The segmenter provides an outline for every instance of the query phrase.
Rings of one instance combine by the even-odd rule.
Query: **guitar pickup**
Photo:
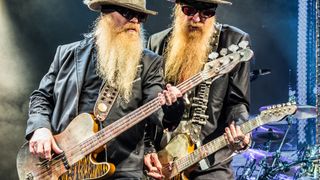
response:
[[[67,159],[65,155],[65,153],[60,154],[63,156],[62,159],[63,164],[66,169],[69,170],[70,168],[70,166]]]

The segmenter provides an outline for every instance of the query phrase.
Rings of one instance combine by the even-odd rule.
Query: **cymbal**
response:
[[[260,162],[263,159],[272,155],[271,153],[263,150],[261,150],[249,148],[248,150],[242,153],[242,154],[246,159],[251,160],[256,160],[256,163]]]
[[[316,108],[315,106],[307,105],[295,105],[297,106],[297,110],[295,114],[292,116],[298,119],[304,119],[315,118],[317,117]],[[263,106],[259,108],[259,110],[260,112],[266,110],[270,107],[272,106]]]
[[[294,115],[295,118],[300,119],[304,119],[315,118],[317,117],[316,108],[315,106],[305,105],[298,105],[297,111]]]
[[[243,157],[245,157],[247,160],[256,161],[253,163],[258,164],[259,164],[260,161],[264,159],[268,165],[271,165],[273,161],[274,157],[274,153],[265,151],[264,150],[256,149],[249,148],[248,150],[242,153]],[[280,156],[279,160],[282,162],[290,163],[293,161],[284,156]]]
[[[269,141],[274,142],[281,141],[284,136],[285,132],[277,128],[268,125],[264,125],[262,126],[261,126],[252,131],[252,137],[253,141],[258,142],[256,143],[261,143]]]

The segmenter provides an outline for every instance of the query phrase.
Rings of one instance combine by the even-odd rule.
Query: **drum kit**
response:
[[[253,142],[250,149],[249,149],[241,155],[246,159],[245,165],[238,168],[237,173],[237,180],[302,180],[306,179],[311,180],[319,180],[320,145],[309,145],[304,147],[299,150],[293,151],[289,154],[284,152],[283,147],[285,143],[290,144],[290,141],[295,138],[288,135],[289,131],[292,126],[292,122],[294,118],[301,119],[316,118],[316,108],[312,106],[298,106],[298,110],[293,117],[287,117],[287,128],[284,130],[271,125],[265,125],[255,129],[252,133],[252,138]],[[264,106],[259,110],[265,110]],[[263,146],[257,146],[259,144]]]

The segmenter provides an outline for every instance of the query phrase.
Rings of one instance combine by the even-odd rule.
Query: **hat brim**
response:
[[[232,3],[228,1],[220,0],[197,0],[199,1],[209,3],[221,4],[232,5]]]
[[[209,3],[219,4],[232,5],[232,3],[228,1],[220,0],[193,0],[195,1]],[[174,2],[174,3],[178,1],[182,1],[180,0],[167,0],[173,2]]]
[[[89,8],[94,11],[100,12],[101,10],[101,6],[104,5],[114,5],[119,6],[130,9],[135,11],[140,12],[151,15],[157,15],[158,13],[158,12],[142,8],[133,4],[124,3],[120,3],[117,1],[110,0],[106,2],[105,0],[101,0],[101,1],[98,0],[88,5]]]

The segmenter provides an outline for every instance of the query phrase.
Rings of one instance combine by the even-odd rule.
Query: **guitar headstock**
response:
[[[204,70],[202,72],[202,76],[205,80],[206,79],[224,74],[225,74],[231,71],[238,63],[248,61],[252,58],[253,54],[252,50],[248,48],[248,41],[243,41],[238,44],[239,45],[234,45],[234,44],[228,47],[228,49],[224,48],[219,52],[219,54],[215,52],[213,52],[209,55],[209,59],[213,60],[205,64]]]
[[[261,112],[260,115],[262,123],[263,124],[279,121],[286,117],[286,116],[295,114],[298,108],[295,102],[287,102],[289,103],[280,104],[264,107],[263,107]]]

